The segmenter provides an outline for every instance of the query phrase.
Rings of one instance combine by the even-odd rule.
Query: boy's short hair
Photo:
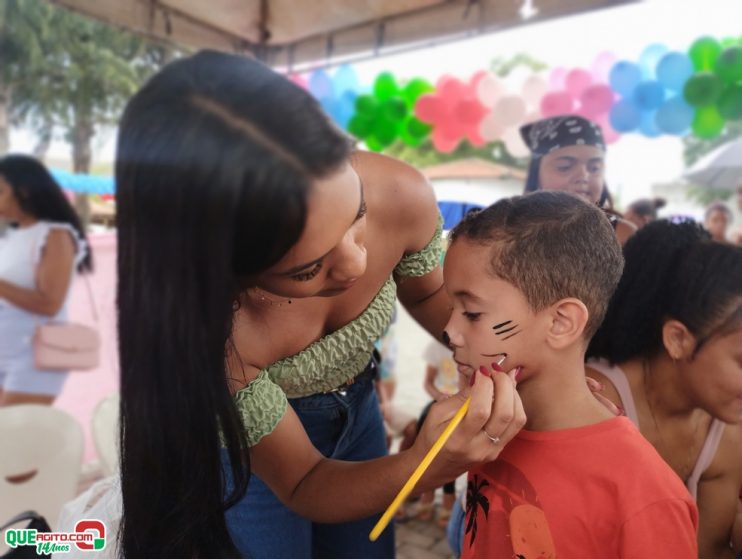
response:
[[[585,339],[589,340],[602,322],[610,299],[619,281],[623,267],[622,251],[613,228],[606,215],[597,207],[571,194],[553,191],[541,191],[501,200],[481,211],[466,216],[450,233],[451,243],[460,237],[482,244],[492,244],[490,272],[513,285],[522,292],[532,309],[537,312],[564,298],[573,297],[583,302],[588,309],[589,317],[584,333]]]

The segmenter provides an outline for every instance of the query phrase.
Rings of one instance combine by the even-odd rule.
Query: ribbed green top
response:
[[[288,398],[296,398],[329,391],[355,377],[363,370],[370,360],[375,340],[381,336],[390,323],[396,298],[396,283],[390,276],[368,306],[356,319],[313,343],[299,353],[282,359],[261,370],[257,378],[235,394],[234,398],[248,436],[248,443],[251,447],[273,430],[285,412]],[[421,251],[404,257],[394,270],[394,277],[420,277],[430,272],[440,263],[442,219],[431,241]]]

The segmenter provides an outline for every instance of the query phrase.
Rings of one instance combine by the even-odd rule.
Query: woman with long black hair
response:
[[[290,557],[394,557],[394,542],[391,528],[375,544],[368,541],[368,531],[470,392],[434,405],[417,443],[406,452],[387,457],[383,426],[373,387],[373,342],[389,324],[396,296],[422,325],[439,337],[450,312],[440,269],[440,222],[432,189],[414,169],[385,157],[356,151],[347,137],[333,126],[311,95],[253,59],[214,52],[203,52],[173,63],[153,77],[129,103],[120,123],[116,169],[118,217],[118,294],[121,373],[121,477],[123,500],[121,550],[127,559],[153,558]],[[471,409],[419,485],[425,490],[464,472],[471,463],[494,460],[503,446],[492,444],[483,429],[507,442],[525,422],[520,401],[509,376],[479,374],[471,390]]]
[[[43,371],[36,368],[33,357],[32,342],[35,328],[44,322],[64,320],[71,286],[76,274],[92,271],[92,261],[85,233],[73,208],[59,185],[42,163],[32,157],[24,155],[6,155],[0,159],[0,217],[12,225],[0,239],[0,406],[25,403],[51,404],[61,391],[68,374],[63,371]]]

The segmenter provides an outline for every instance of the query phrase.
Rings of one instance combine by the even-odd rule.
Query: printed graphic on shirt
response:
[[[480,472],[471,476],[468,482],[466,520],[466,546],[471,553],[464,555],[468,557],[511,557],[519,559],[555,559],[557,556],[550,529],[535,489],[520,470],[506,461],[501,459],[488,465],[486,474]]]

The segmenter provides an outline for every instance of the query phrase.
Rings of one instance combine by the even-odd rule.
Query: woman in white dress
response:
[[[11,224],[0,240],[0,406],[24,403],[51,404],[62,389],[68,373],[36,370],[33,359],[32,340],[35,328],[48,320],[62,321],[66,319],[66,309],[71,286],[76,273],[92,271],[92,260],[79,218],[59,185],[39,160],[23,155],[8,155],[0,159],[0,218]]]

